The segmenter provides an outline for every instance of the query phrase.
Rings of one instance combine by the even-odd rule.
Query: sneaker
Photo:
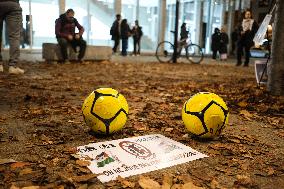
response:
[[[4,69],[3,65],[0,65],[0,72],[4,72]]]
[[[20,74],[24,74],[25,71],[24,70],[17,67],[11,66],[9,66],[9,73],[12,74],[16,74],[14,75]]]

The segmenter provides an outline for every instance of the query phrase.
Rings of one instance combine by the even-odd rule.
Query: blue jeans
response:
[[[128,39],[122,39],[122,53],[120,53],[124,56],[128,55],[127,54],[128,43]]]

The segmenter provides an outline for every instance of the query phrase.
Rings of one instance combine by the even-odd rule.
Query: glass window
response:
[[[55,33],[55,21],[58,17],[59,13],[59,9],[58,0],[31,0],[31,15],[30,17],[27,11],[28,10],[27,3],[24,3],[26,1],[21,1],[19,2],[23,2],[23,7],[22,6],[23,10],[24,20],[23,18],[25,28],[27,31],[31,30],[32,32],[27,32],[28,38],[31,39],[32,44],[34,49],[35,48],[40,48],[42,47],[42,43],[49,42],[56,42]],[[31,37],[28,35],[31,34]]]
[[[112,43],[110,33],[110,28],[112,24],[115,19],[114,2],[114,0],[105,0],[103,1],[90,1],[90,27],[89,36],[90,34],[89,40],[89,44],[96,45],[103,45],[112,46]]]
[[[158,30],[159,26],[158,13],[159,15],[158,4],[159,0],[152,0],[150,1],[139,1],[139,7],[138,12],[139,18],[138,16],[139,23],[142,28],[143,34],[143,36],[141,40],[141,46],[142,50],[155,51],[158,41]]]

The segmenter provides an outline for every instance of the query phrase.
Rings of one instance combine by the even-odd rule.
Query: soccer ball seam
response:
[[[224,119],[222,125],[216,132],[221,132],[224,128],[228,113],[228,110],[227,110],[222,106],[218,103],[215,101],[214,100],[210,101],[204,109],[203,107],[203,110],[199,112],[194,112],[188,111],[186,110],[188,101],[185,103],[184,108],[184,112],[187,114],[193,115],[197,117],[198,117],[198,118],[201,122],[204,130],[206,130],[202,133],[197,135],[197,136],[201,136],[205,134],[209,131],[205,123],[204,118],[204,114],[209,107],[213,104],[215,104],[221,108],[224,114]]]
[[[120,94],[118,92],[117,95],[107,94],[100,93],[96,91],[94,91],[95,95],[95,98],[94,98],[90,112],[90,113],[105,124],[106,128],[106,134],[109,134],[109,128],[112,121],[122,112],[127,116],[128,115],[126,111],[122,108],[116,112],[116,113],[112,118],[106,119],[103,118],[98,115],[94,112],[93,113],[93,109],[97,100],[98,99],[102,96],[111,96],[117,98],[118,98]]]

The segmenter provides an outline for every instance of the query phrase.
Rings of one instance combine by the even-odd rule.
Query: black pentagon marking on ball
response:
[[[95,113],[93,111],[94,106],[98,98],[100,98],[102,96],[111,96],[117,98],[118,98],[120,94],[118,93],[115,95],[110,94],[106,94],[100,93],[96,91],[94,91],[95,95],[95,97],[93,101],[90,113],[93,115],[105,124],[106,128],[106,134],[109,135],[109,128],[111,123],[121,112],[125,113],[126,117],[128,115],[126,111],[122,108],[118,111],[117,112],[112,118],[108,119],[106,119],[102,118]]]
[[[206,126],[204,119],[204,114],[209,107],[213,104],[215,104],[221,108],[223,112],[225,117],[224,118],[221,128],[219,130],[220,133],[224,128],[225,126],[225,122],[228,114],[228,110],[227,110],[218,103],[213,100],[209,103],[208,103],[206,107],[200,112],[191,112],[186,110],[186,106],[188,102],[188,101],[185,103],[184,108],[184,112],[187,114],[193,115],[199,118],[199,120],[200,120],[205,131],[202,133],[198,135],[195,136],[201,136],[209,132],[208,128]]]

